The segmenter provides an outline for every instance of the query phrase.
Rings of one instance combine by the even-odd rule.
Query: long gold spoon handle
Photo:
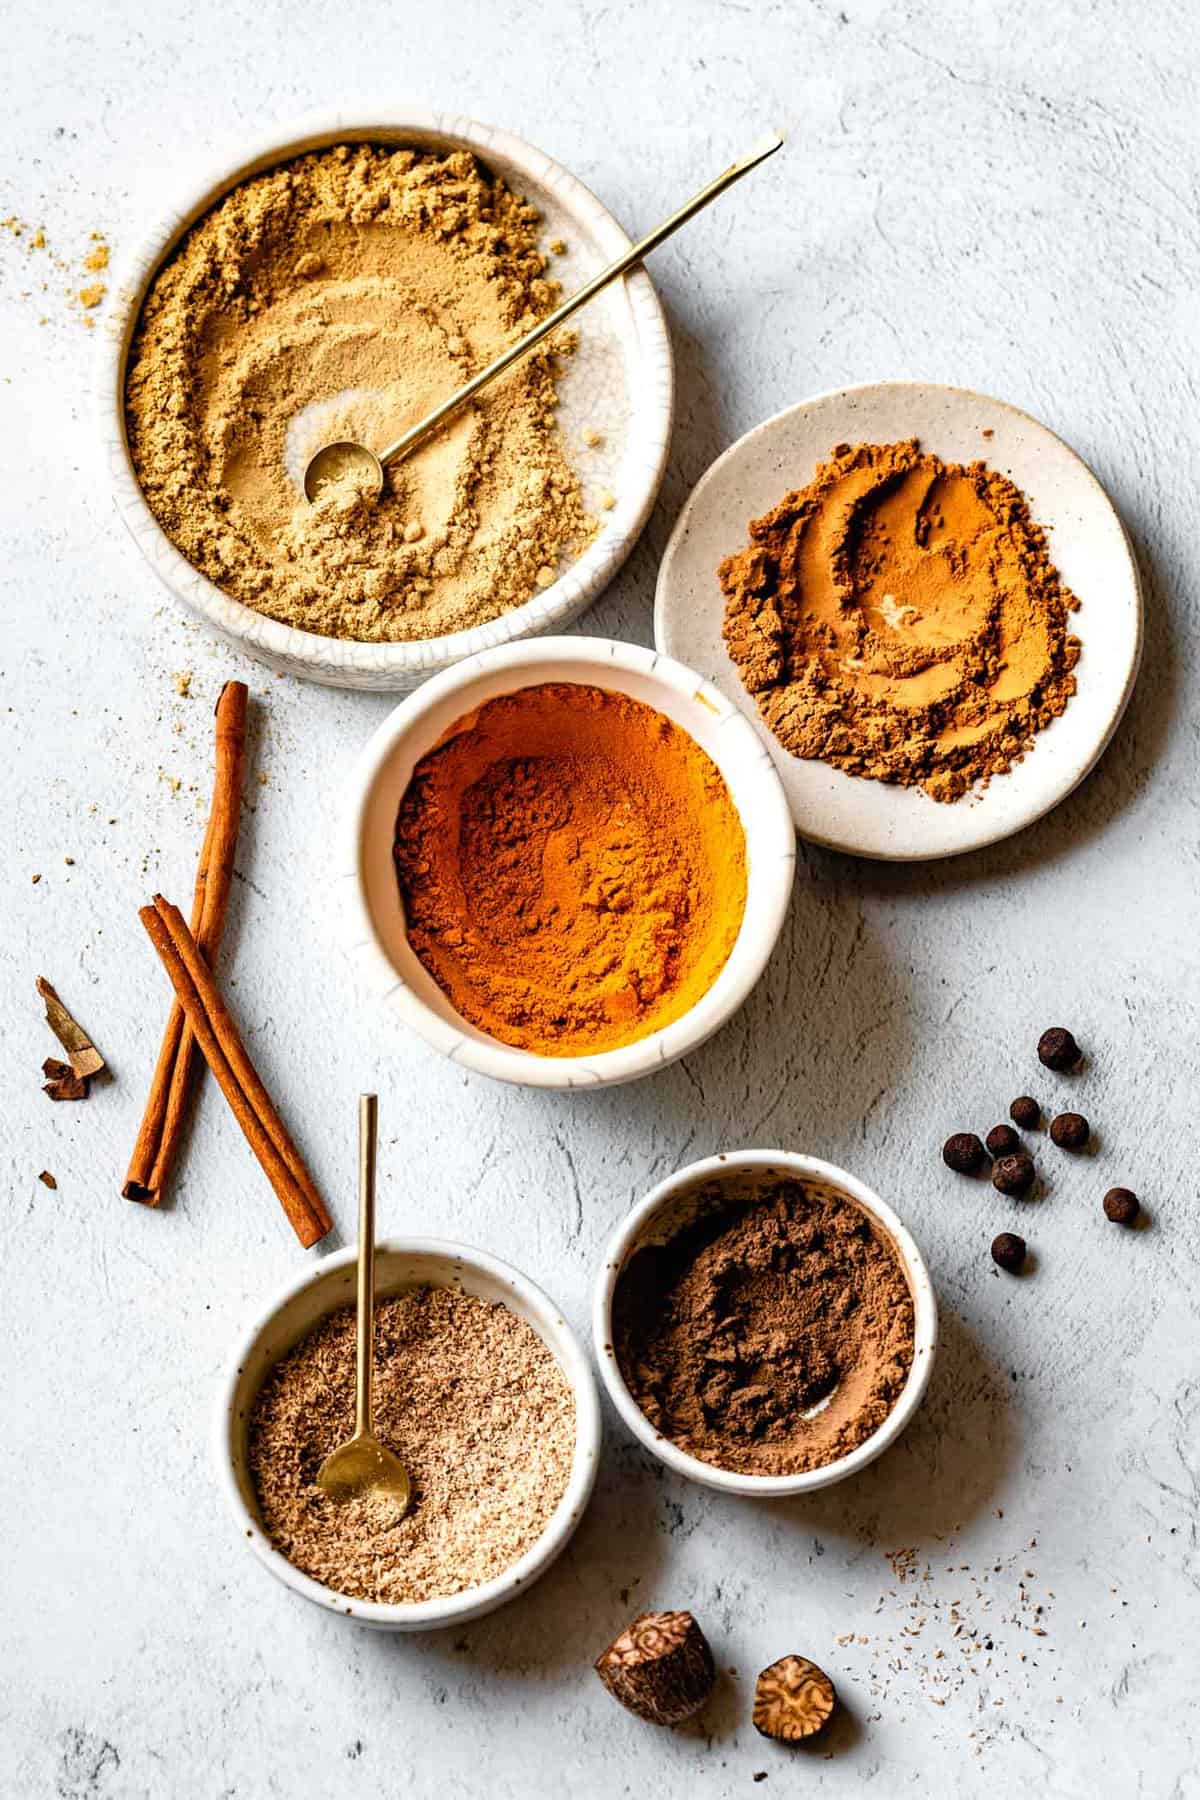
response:
[[[384,466],[408,454],[421,441],[484,388],[525,356],[603,289],[629,271],[721,193],[779,149],[785,140],[778,132],[761,140],[742,158],[732,164],[659,225],[610,264],[442,404],[379,453],[379,462]]]
[[[357,1292],[356,1436],[373,1436],[372,1396],[374,1321],[375,1206],[378,1099],[374,1093],[360,1095],[359,1116],[359,1207]]]

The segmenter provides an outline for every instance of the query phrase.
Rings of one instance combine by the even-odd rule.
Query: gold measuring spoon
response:
[[[377,1115],[378,1105],[376,1094],[360,1095],[359,1224],[357,1279],[356,1423],[353,1436],[327,1456],[316,1477],[319,1488],[339,1500],[370,1497],[393,1512],[397,1524],[407,1511],[410,1500],[410,1480],[404,1465],[374,1436],[372,1406]]]
[[[758,142],[745,156],[728,167],[662,223],[626,251],[440,405],[377,454],[352,440],[335,442],[318,449],[306,465],[303,489],[309,501],[314,501],[325,487],[353,476],[375,500],[383,493],[385,466],[404,457],[468,401],[515,364],[607,286],[636,266],[652,251],[726,189],[780,148],[784,142],[782,134],[772,133]]]

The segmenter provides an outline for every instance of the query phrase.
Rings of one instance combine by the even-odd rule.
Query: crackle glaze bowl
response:
[[[640,268],[599,296],[578,318],[579,344],[560,381],[560,419],[568,446],[578,445],[585,429],[603,440],[583,458],[573,455],[587,508],[602,521],[597,537],[552,585],[493,621],[465,631],[412,642],[370,643],[324,637],[268,618],[222,592],[180,554],[145,503],[129,454],[123,413],[126,361],[137,318],[153,277],[189,228],[241,181],[306,152],[344,142],[370,142],[443,151],[469,150],[539,208],[545,239],[562,238],[567,250],[555,259],[555,272],[569,293],[630,246],[631,241],[606,207],[560,164],[517,136],[461,115],[413,108],[375,108],[313,116],[244,145],[236,156],[185,184],[126,265],[114,271],[113,303],[105,320],[99,397],[101,434],[118,510],[150,565],[186,612],[223,640],[281,672],[348,689],[407,692],[429,675],[489,648],[560,629],[585,611],[621,567],[649,517],[664,474],[673,415],[673,364],[666,322],[648,275]],[[616,496],[611,511],[599,506],[604,492]]]
[[[237,1533],[260,1563],[290,1590],[330,1612],[380,1631],[415,1632],[462,1624],[494,1610],[521,1594],[541,1576],[565,1547],[580,1522],[594,1485],[601,1445],[601,1421],[595,1382],[586,1354],[558,1307],[539,1287],[512,1266],[481,1250],[435,1238],[381,1239],[376,1248],[376,1291],[379,1299],[421,1285],[452,1287],[491,1302],[500,1302],[532,1326],[551,1351],[573,1392],[576,1411],[576,1441],[567,1486],[543,1533],[523,1556],[491,1581],[450,1596],[411,1603],[376,1603],[344,1595],[304,1574],[274,1548],[262,1527],[247,1461],[249,1421],[256,1395],[270,1368],[333,1310],[354,1305],[358,1255],[352,1246],[309,1266],[276,1295],[246,1332],[229,1365],[217,1407],[213,1447],[217,1474]]]

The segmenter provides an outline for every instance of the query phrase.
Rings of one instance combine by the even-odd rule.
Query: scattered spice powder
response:
[[[720,1468],[760,1475],[792,1474],[825,1466],[855,1450],[883,1424],[907,1381],[914,1354],[913,1301],[895,1248],[862,1209],[831,1187],[778,1174],[713,1182],[699,1189],[692,1202],[696,1215],[663,1244],[646,1244],[631,1257],[615,1289],[613,1316],[615,1355],[630,1392],[653,1426],[682,1450]]]
[[[315,1483],[323,1459],[351,1434],[354,1422],[355,1320],[352,1308],[332,1313],[273,1368],[257,1396],[250,1425],[249,1464],[265,1530],[281,1552],[301,1571],[347,1596],[392,1604],[449,1596],[499,1576],[533,1546],[546,1527],[568,1484],[576,1427],[573,1393],[554,1356],[532,1327],[503,1305],[447,1288],[420,1287],[382,1301],[376,1311],[375,1429],[406,1466],[413,1484],[412,1507],[400,1522],[381,1516],[371,1501],[333,1501]]]
[[[681,1016],[713,985],[738,936],[746,897],[745,839],[740,819],[720,772],[691,736],[666,716],[629,696],[586,685],[547,682],[499,697],[456,722],[444,740],[418,763],[398,814],[395,855],[410,944],[463,1018],[502,1041],[546,1055],[573,1055],[628,1044]]]
[[[528,358],[404,462],[391,467],[378,505],[352,481],[331,484],[310,506],[300,487],[306,460],[321,444],[348,438],[381,447],[439,403],[555,306],[561,292],[537,247],[538,213],[466,153],[438,156],[357,143],[294,159],[240,185],[194,226],[152,283],[137,328],[127,375],[127,427],[131,453],[147,502],[167,534],[195,567],[233,597],[277,620],[328,636],[365,640],[421,639],[476,626],[527,601],[595,533],[555,423],[557,360],[573,341],[568,334]]]
[[[984,463],[948,464],[910,440],[888,445],[838,445],[810,483],[750,525],[750,544],[721,564],[719,574],[726,601],[724,635],[730,655],[772,732],[790,752],[883,782],[919,786],[935,800],[952,801],[1021,760],[1037,733],[1063,712],[1075,689],[1080,643],[1066,628],[1077,601],[1062,583],[1023,492]]]

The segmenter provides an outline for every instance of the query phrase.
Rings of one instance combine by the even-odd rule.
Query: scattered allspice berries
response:
[[[1030,1096],[1024,1095],[1016,1098],[1012,1101],[1009,1110],[1011,1118],[1018,1127],[1027,1130],[1036,1129],[1041,1122],[1041,1107],[1037,1100]]]
[[[990,1155],[998,1157],[1020,1153],[1022,1146],[1018,1134],[1010,1125],[1002,1123],[995,1126],[988,1134],[986,1140],[986,1147]]]
[[[1052,1027],[1043,1032],[1036,1048],[1040,1062],[1046,1067],[1057,1072],[1066,1072],[1075,1068],[1081,1060],[1082,1053],[1072,1033],[1064,1027]]]
[[[1123,1226],[1132,1226],[1140,1214],[1140,1203],[1137,1196],[1129,1188],[1117,1187],[1106,1192],[1103,1202],[1103,1210],[1108,1220]]]
[[[1083,1115],[1071,1111],[1057,1115],[1050,1125],[1050,1137],[1057,1147],[1076,1152],[1087,1146],[1090,1136],[1090,1124]]]
[[[993,1166],[992,1181],[997,1190],[1009,1196],[1021,1197],[1031,1189],[1035,1178],[1035,1169],[1032,1160],[1027,1154],[1020,1152],[997,1159]]]
[[[1026,1241],[1017,1234],[1005,1232],[998,1235],[991,1244],[991,1255],[994,1262],[1006,1272],[1017,1274],[1023,1268],[1027,1253]]]
[[[792,1654],[781,1658],[760,1673],[756,1683],[753,1711],[753,1725],[762,1736],[785,1742],[798,1742],[813,1736],[826,1726],[836,1706],[836,1694],[832,1681],[818,1666],[805,1657]]]
[[[715,1663],[706,1638],[690,1611],[640,1613],[596,1660],[594,1667],[605,1687],[626,1708],[652,1724],[678,1725],[700,1709],[711,1694],[715,1681]]]
[[[943,1145],[942,1158],[947,1167],[956,1172],[964,1174],[976,1174],[982,1166],[986,1158],[984,1145],[975,1133],[959,1132],[950,1136]]]

